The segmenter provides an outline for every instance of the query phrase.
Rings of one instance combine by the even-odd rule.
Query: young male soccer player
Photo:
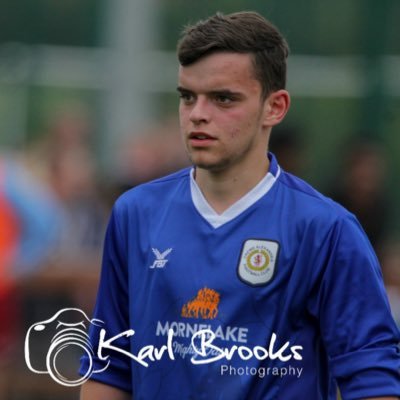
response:
[[[95,314],[104,324],[103,337],[93,328],[91,339],[100,349],[93,358],[85,357],[80,372],[104,369],[102,373],[94,373],[82,389],[82,400],[125,399],[307,399],[335,399],[338,385],[344,399],[396,399],[400,394],[398,332],[391,316],[376,257],[364,233],[353,215],[300,180],[284,172],[272,154],[266,154],[271,128],[283,120],[291,101],[285,88],[287,44],[275,27],[257,13],[242,12],[225,16],[218,14],[187,28],[178,47],[181,133],[193,167],[135,188],[122,196],[114,206],[106,238],[102,274]]]

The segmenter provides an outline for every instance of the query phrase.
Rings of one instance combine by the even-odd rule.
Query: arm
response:
[[[87,382],[88,386],[84,388],[85,400],[98,399],[121,399],[121,397],[116,397],[106,394],[101,397],[92,395],[92,390],[106,389],[115,391],[114,386],[127,393],[132,393],[131,370],[131,359],[121,353],[105,348],[99,350],[100,333],[103,329],[107,338],[112,338],[129,329],[129,308],[128,277],[124,246],[124,238],[120,233],[118,228],[114,209],[107,229],[104,247],[101,276],[93,318],[99,322],[90,324],[89,331],[90,343],[93,349],[93,355],[88,352],[81,359],[80,375],[87,377],[95,373],[92,382]],[[129,353],[130,345],[130,338],[123,336],[113,344]],[[104,387],[98,385],[97,382],[102,382]],[[86,390],[91,394],[86,395]]]
[[[116,400],[131,400],[132,398],[130,394],[120,389],[91,380],[89,380],[83,385],[81,389],[80,400],[90,400],[94,399],[99,400],[107,400],[111,399]]]
[[[356,398],[365,399],[395,400],[400,394],[400,386],[399,373],[400,361],[398,345],[400,334],[391,315],[378,262],[371,246],[356,220],[350,217],[339,220],[329,234],[326,259],[318,284],[317,297],[312,296],[310,303],[312,312],[317,310],[315,314],[319,320],[321,335],[330,360],[330,367],[344,399]]]

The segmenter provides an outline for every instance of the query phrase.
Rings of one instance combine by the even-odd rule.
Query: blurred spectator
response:
[[[52,252],[51,265],[60,269],[78,267],[90,268],[94,266],[98,266],[107,217],[107,209],[102,200],[97,182],[96,165],[94,158],[91,138],[93,131],[92,119],[85,106],[80,103],[74,103],[66,106],[52,117],[48,130],[39,142],[34,145],[30,152],[31,165],[48,184],[60,206],[60,216],[62,223]]]
[[[19,159],[9,155],[0,157],[0,270],[1,274],[0,285],[0,364],[5,362],[13,355],[15,345],[19,339],[20,305],[17,283],[40,269],[46,261],[52,247],[54,238],[59,227],[59,209],[55,200],[45,186],[36,180]]]
[[[286,171],[300,177],[302,176],[305,168],[305,162],[303,152],[303,143],[298,131],[295,128],[282,125],[274,128],[271,134],[270,143],[269,147],[271,151],[276,157],[281,167]]]
[[[388,202],[386,197],[385,184],[385,174],[386,164],[384,155],[382,150],[377,143],[364,139],[357,139],[347,146],[342,159],[343,167],[335,184],[333,192],[330,194],[333,199],[337,201],[350,211],[355,214],[366,232],[373,246],[377,251],[385,233],[386,223],[386,212],[388,208]]]
[[[28,169],[24,164],[22,159],[9,155],[0,157],[1,179],[0,190],[11,206],[15,214],[19,228],[19,238],[16,252],[12,265],[12,273],[15,277],[36,271],[46,260],[57,236],[61,225],[61,218],[60,220],[61,209],[56,199],[51,191],[44,183],[39,181]]]
[[[12,343],[15,343],[15,338],[17,330],[16,324],[18,320],[18,314],[15,309],[16,302],[15,297],[15,289],[12,277],[12,267],[15,263],[18,242],[20,237],[18,219],[14,208],[5,194],[4,185],[4,168],[0,163],[0,259],[0,318],[2,322],[0,325],[0,368],[7,358]]]
[[[382,256],[382,269],[385,283],[394,318],[400,328],[400,239],[397,240],[393,240],[389,242],[383,247]]]
[[[71,103],[63,106],[62,110],[58,111],[51,116],[46,131],[41,134],[39,140],[31,144],[30,148],[28,149],[27,156],[30,167],[35,174],[42,180],[48,181],[50,172],[49,165],[50,158],[66,152],[73,152],[77,149],[84,148],[90,149],[91,145],[91,134],[93,129],[90,116],[84,105],[80,103]]]
[[[107,211],[98,193],[95,176],[95,163],[88,150],[83,147],[72,151],[54,152],[49,161],[50,171],[50,181],[51,187],[62,207],[63,224],[58,237],[58,241],[53,250],[53,262],[60,267],[69,263],[69,267],[82,266],[86,263],[87,268],[97,266],[99,259],[106,223]]]
[[[97,285],[97,271],[108,212],[102,201],[96,180],[96,167],[90,145],[90,121],[85,113],[66,110],[51,125],[51,129],[30,149],[29,157],[9,154],[0,158],[0,319],[0,398],[7,398],[13,391],[9,376],[21,369],[20,365],[24,330],[33,323],[53,314],[60,309],[77,305],[87,311],[91,310]],[[49,341],[44,341],[31,351],[33,357],[46,353]]]
[[[171,118],[138,134],[132,136],[122,143],[119,154],[120,163],[118,167],[118,175],[117,179],[120,183],[120,193],[141,183],[160,177],[190,164],[181,142],[179,123],[176,119]]]
[[[53,120],[48,131],[44,133],[40,143],[36,143],[30,154],[32,168],[47,184],[57,205],[58,229],[54,232],[52,246],[40,272],[24,286],[24,322],[26,326],[38,321],[43,320],[43,316],[49,316],[64,308],[76,306],[88,312],[92,309],[96,291],[102,246],[108,214],[108,210],[101,197],[97,178],[97,173],[91,141],[92,128],[91,119],[83,108],[66,109]],[[46,353],[49,341],[44,336],[42,341],[36,343],[30,354],[34,358]],[[77,370],[70,358],[63,358],[63,364],[66,369]]]

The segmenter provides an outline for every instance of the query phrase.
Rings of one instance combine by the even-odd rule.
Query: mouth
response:
[[[204,132],[191,132],[189,136],[189,140],[196,140],[200,141],[213,140],[217,140],[214,137]]]
[[[203,148],[208,147],[218,140],[215,137],[204,132],[191,132],[189,135],[188,140],[192,148]]]

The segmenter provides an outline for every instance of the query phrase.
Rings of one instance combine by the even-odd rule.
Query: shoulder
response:
[[[343,226],[351,226],[358,231],[363,231],[356,217],[342,206],[330,198],[324,195],[303,180],[286,172],[282,171],[277,182],[280,192],[281,202],[290,214],[291,218],[304,228],[312,228],[320,233],[335,230],[341,230]]]
[[[342,206],[330,198],[324,195],[309,184],[303,180],[289,173],[282,171],[278,181],[281,186],[283,186],[283,190],[290,196],[294,198],[305,211],[312,211],[316,212],[321,211],[339,216],[347,216],[351,213]]]

